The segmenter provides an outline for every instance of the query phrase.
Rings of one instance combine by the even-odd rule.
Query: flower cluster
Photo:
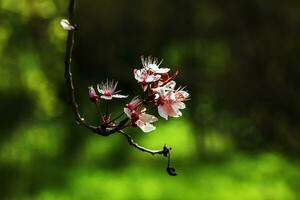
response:
[[[148,101],[153,103],[154,105],[158,107],[158,112],[161,117],[168,119],[168,116],[175,117],[180,117],[182,114],[180,110],[186,108],[184,103],[189,97],[189,93],[183,90],[185,88],[180,87],[176,90],[176,83],[173,79],[175,78],[178,73],[177,70],[171,77],[169,74],[170,68],[160,68],[162,61],[158,62],[158,60],[150,56],[146,58],[142,57],[141,60],[142,60],[143,68],[141,69],[134,69],[135,78],[141,85],[144,91],[147,92],[148,97]]]
[[[180,117],[182,114],[180,110],[185,108],[185,104],[184,101],[188,100],[189,96],[188,92],[184,90],[184,87],[180,87],[176,88],[176,83],[174,80],[178,73],[177,71],[171,75],[169,74],[170,68],[161,68],[162,61],[158,61],[156,58],[150,57],[141,57],[142,64],[142,68],[133,70],[135,78],[140,85],[144,93],[146,93],[146,98],[142,99],[138,97],[134,97],[131,101],[124,106],[123,112],[120,116],[125,113],[129,121],[125,126],[139,127],[142,131],[147,132],[155,130],[155,127],[152,123],[158,120],[155,116],[146,113],[147,110],[145,105],[151,105],[158,110],[159,115],[167,120],[170,117]],[[119,94],[120,91],[116,91],[118,82],[108,81],[97,85],[98,95],[92,85],[89,88],[89,97],[91,101],[97,104],[99,103],[101,99],[108,101],[114,98],[125,98],[129,96]],[[107,112],[104,117],[110,116]],[[108,123],[105,120],[104,123]]]

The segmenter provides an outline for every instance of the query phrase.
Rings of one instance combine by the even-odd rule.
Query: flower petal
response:
[[[175,81],[171,81],[167,83],[164,87],[164,89],[168,91],[172,90],[173,91],[176,85],[176,82]]]
[[[168,115],[165,110],[163,106],[158,106],[158,111],[159,115],[167,120],[168,120]]]
[[[158,65],[153,63],[154,64],[148,64],[150,65],[146,66],[155,72],[159,69]]]
[[[125,107],[124,109],[124,113],[130,118],[131,118],[131,110]]]
[[[128,96],[129,95],[125,95],[115,94],[111,96],[114,98],[127,98]]]
[[[97,89],[99,93],[104,94],[104,90],[102,89],[100,84],[97,84]]]
[[[112,100],[112,96],[108,96],[103,95],[99,96],[103,99],[108,100]]]
[[[155,116],[148,114],[144,113],[140,115],[139,118],[141,120],[146,123],[149,122],[150,123],[154,122],[158,120]]]
[[[148,75],[144,81],[148,83],[158,81],[161,77],[161,75]]]
[[[134,75],[135,79],[139,82],[143,82],[144,80],[142,77],[142,71],[137,69],[134,69]]]
[[[177,108],[181,109],[185,109],[186,107],[184,103],[182,102],[175,102],[177,103],[173,103],[175,104]]]
[[[173,108],[173,104],[166,104],[164,105],[166,113],[170,116],[173,117],[178,117],[178,111],[179,111],[177,107],[175,105]]]
[[[160,74],[169,72],[171,70],[168,68],[160,68],[158,69],[154,72],[159,73],[160,73]]]
[[[137,121],[137,126],[144,132],[150,132],[156,129],[156,127],[149,123],[141,123],[139,122],[140,120]]]
[[[171,114],[173,115],[169,115],[173,117],[178,117],[182,116],[182,114],[177,105],[175,103],[170,106],[172,109],[172,111],[175,112]]]

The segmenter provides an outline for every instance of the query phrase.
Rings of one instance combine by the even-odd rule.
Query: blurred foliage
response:
[[[151,54],[164,59],[163,64],[180,71],[177,81],[181,84],[186,85],[192,95],[183,118],[157,122],[157,130],[149,135],[132,128],[127,130],[140,143],[150,148],[159,148],[166,144],[172,146],[173,161],[180,175],[174,179],[165,174],[165,159],[144,154],[131,148],[124,139],[117,134],[105,139],[92,134],[83,128],[78,128],[73,119],[66,95],[64,81],[64,55],[66,32],[60,28],[59,21],[67,15],[67,1],[51,0],[1,0],[0,5],[0,111],[1,115],[0,126],[0,199],[178,199],[276,199],[280,200],[299,199],[300,175],[299,159],[300,147],[299,128],[300,110],[300,69],[298,64],[300,24],[300,2],[294,1],[276,2],[269,0],[240,1],[234,0],[223,2],[212,0],[187,1],[133,0],[129,1],[111,0],[95,1],[89,0],[77,1],[76,20],[79,27],[77,34],[72,68],[75,82],[77,98],[85,118],[93,123],[98,123],[99,119],[93,105],[88,102],[87,87],[108,78],[118,79],[121,90],[133,96],[138,95],[137,85],[132,74],[132,68],[140,66],[139,56]],[[110,108],[115,115],[126,101],[122,100]]]

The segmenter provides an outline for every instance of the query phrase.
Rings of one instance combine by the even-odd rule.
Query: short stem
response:
[[[118,116],[111,120],[110,121],[110,122],[114,122],[115,121],[124,115],[124,112],[122,112],[122,113],[118,115]]]
[[[96,109],[100,117],[101,119],[102,117],[102,116],[99,105],[97,102],[95,103]]]
[[[108,100],[106,100],[105,109],[105,114],[107,118],[108,115]]]

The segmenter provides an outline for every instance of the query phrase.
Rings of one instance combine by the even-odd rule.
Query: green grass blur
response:
[[[130,1],[110,0],[98,1],[86,0],[77,2],[76,17],[79,28],[77,35],[72,68],[76,87],[76,96],[84,117],[93,124],[100,121],[94,106],[88,101],[87,87],[108,78],[117,79],[123,92],[135,97],[140,91],[133,78],[132,69],[139,65],[139,56],[151,54],[164,59],[164,64],[180,71],[178,78],[180,84],[187,85],[192,97],[183,113],[183,117],[166,121],[162,119],[156,124],[158,130],[147,134],[133,128],[126,129],[141,145],[155,149],[160,148],[165,144],[172,146],[172,163],[180,174],[175,177],[168,176],[165,170],[167,160],[160,156],[149,155],[132,148],[122,136],[117,134],[107,137],[94,135],[76,124],[73,118],[66,94],[64,80],[64,55],[66,32],[60,28],[59,21],[67,15],[67,1],[51,0],[1,0],[0,5],[0,162],[0,199],[18,200],[135,199],[248,200],[298,200],[300,196],[300,165],[299,161],[300,145],[299,130],[300,109],[298,53],[300,53],[298,38],[300,20],[299,3],[287,2],[283,5],[268,1],[253,1],[245,3],[235,0],[225,3],[207,0],[195,1]],[[127,100],[119,100],[110,108],[115,115]]]

